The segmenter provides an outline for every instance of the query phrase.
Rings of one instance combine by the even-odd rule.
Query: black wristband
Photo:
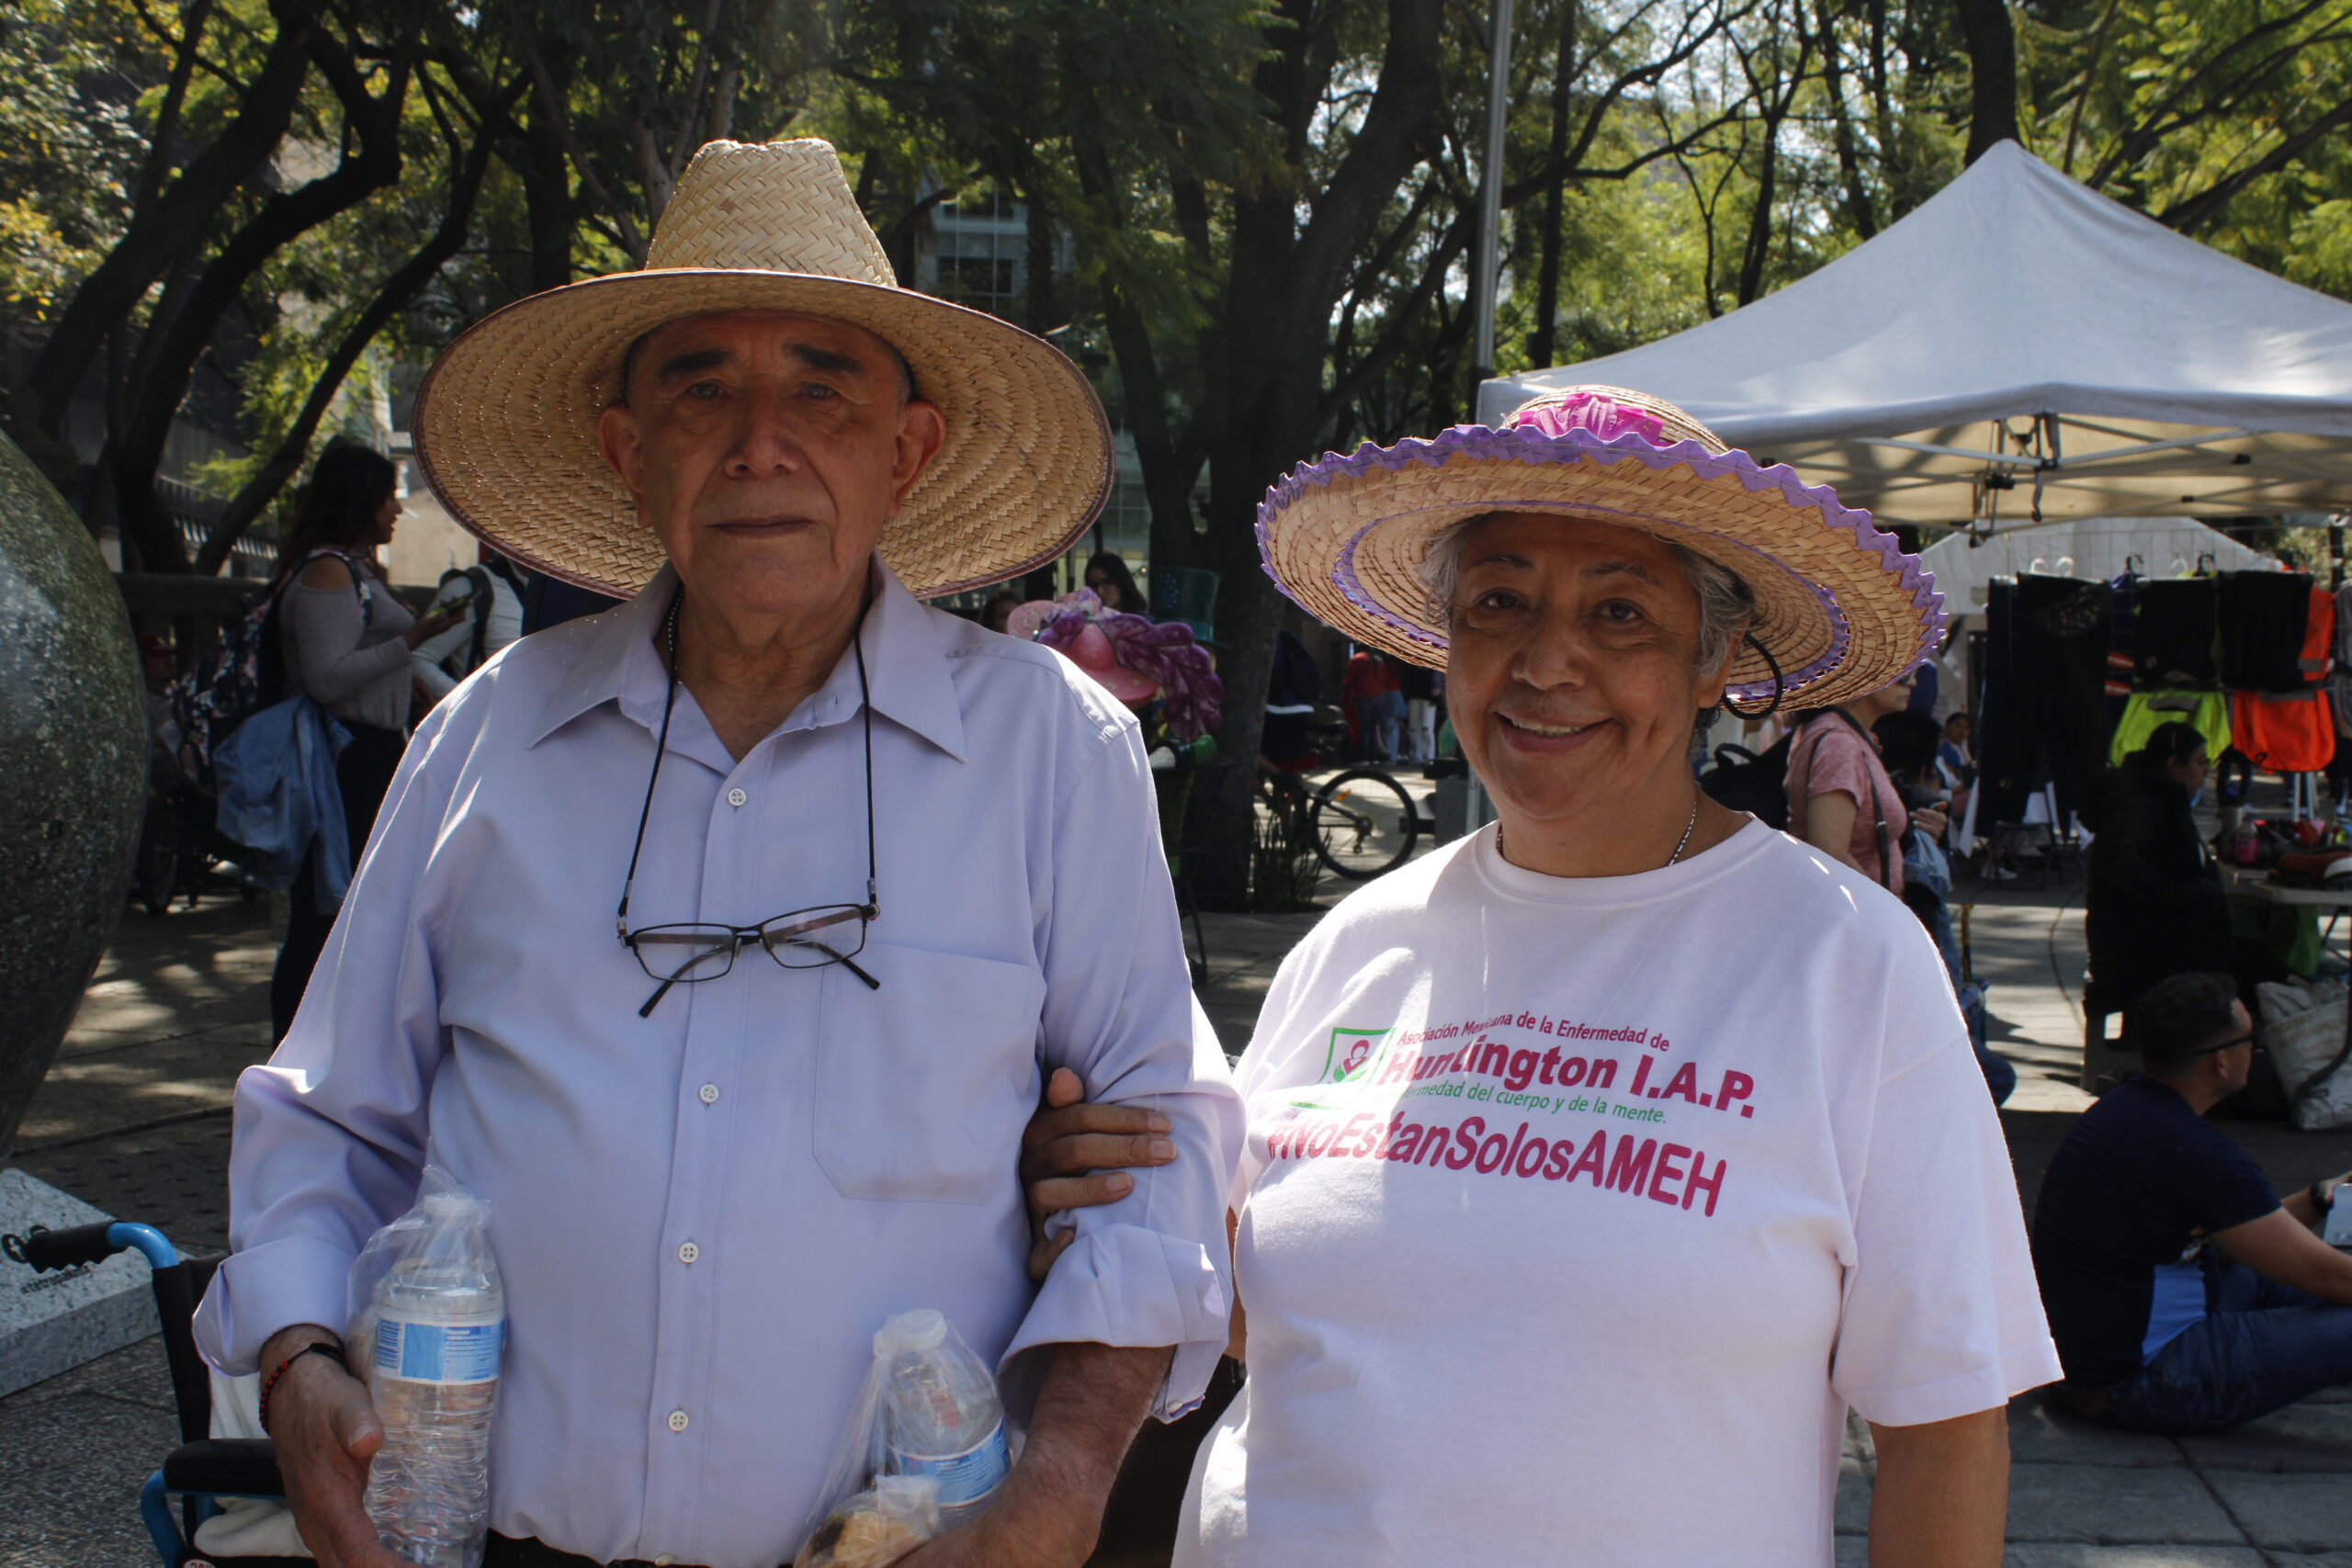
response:
[[[297,1360],[311,1355],[322,1355],[334,1359],[348,1374],[349,1369],[342,1347],[323,1340],[313,1340],[281,1361],[264,1380],[260,1387],[257,1404],[257,1422],[265,1435],[268,1434],[267,1416],[271,1395],[279,1381]]]

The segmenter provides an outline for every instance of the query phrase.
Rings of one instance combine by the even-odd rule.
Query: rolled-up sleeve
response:
[[[374,1231],[411,1206],[424,1161],[427,1098],[445,1048],[428,938],[431,913],[423,888],[445,803],[428,767],[437,727],[428,723],[407,751],[288,1038],[266,1064],[244,1070],[237,1084],[230,1174],[232,1255],[220,1268],[195,1318],[196,1344],[208,1361],[229,1376],[253,1372],[266,1339],[282,1328],[306,1322],[343,1330],[348,1267]]]
[[[1002,1367],[1032,1348],[1069,1341],[1175,1349],[1155,1415],[1169,1420],[1197,1405],[1226,1343],[1231,1292],[1225,1225],[1227,1191],[1243,1137],[1243,1109],[1217,1041],[1192,993],[1188,963],[1160,840],[1153,783],[1136,729],[1121,725],[1056,806],[1049,907],[1044,923],[1043,1057],[1046,1070],[1067,1066],[1080,1075],[1090,1100],[1146,1107],[1167,1116],[1177,1156],[1171,1165],[1134,1170],[1135,1189],[1118,1202],[1077,1212],[1078,1237],[1058,1259],[1005,1353]]]

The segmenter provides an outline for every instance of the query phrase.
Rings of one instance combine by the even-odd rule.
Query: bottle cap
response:
[[[944,1314],[934,1309],[918,1309],[891,1317],[875,1337],[874,1348],[878,1356],[896,1349],[922,1352],[936,1348],[944,1343],[948,1325]]]
[[[481,1199],[462,1190],[442,1190],[425,1194],[420,1204],[422,1213],[428,1222],[447,1223],[479,1222],[487,1207]]]

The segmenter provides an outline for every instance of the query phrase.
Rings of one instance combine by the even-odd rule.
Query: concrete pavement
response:
[[[28,1117],[17,1159],[30,1172],[119,1215],[155,1223],[188,1251],[223,1247],[229,1093],[237,1071],[268,1052],[266,983],[276,944],[266,904],[228,897],[161,919],[129,913],[85,998],[73,1032]],[[2114,1434],[2072,1420],[2028,1394],[2014,1406],[2010,1568],[2352,1568],[2352,1390],[2221,1438],[2179,1441]],[[0,1517],[0,1568],[142,1565],[153,1561],[135,1513],[137,1486],[175,1438],[159,1347],[149,1341],[0,1401],[0,1485],[15,1505]],[[1995,1045],[2019,1068],[2020,1087],[2003,1118],[2028,1203],[2050,1153],[2086,1099],[2074,1084],[2082,1025],[2075,998],[2082,968],[2079,881],[1976,893],[1971,930],[1976,969],[1990,983]],[[1203,1003],[1229,1049],[1240,1048],[1280,959],[1317,916],[1208,916],[1209,975]],[[2352,1135],[2296,1134],[2270,1124],[2229,1124],[2283,1189],[2352,1168]],[[1867,1429],[1854,1424],[1839,1496],[1838,1562],[1863,1563],[1871,1462]]]

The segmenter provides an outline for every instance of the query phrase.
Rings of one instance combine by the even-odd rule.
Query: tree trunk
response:
[[[1953,0],[1971,64],[1971,125],[1963,163],[1972,164],[2000,140],[2021,141],[2018,113],[2018,73],[2015,35],[2005,0]]]
[[[521,172],[529,249],[528,291],[535,293],[568,285],[572,279],[572,244],[576,226],[570,165],[561,133],[542,104],[533,104],[524,139]]]
[[[1203,852],[1193,859],[1198,897],[1216,908],[1245,905],[1254,815],[1255,772],[1281,599],[1261,566],[1255,530],[1256,507],[1269,483],[1319,446],[1323,376],[1335,306],[1348,286],[1351,262],[1377,231],[1385,206],[1439,132],[1442,98],[1439,0],[1387,0],[1387,37],[1376,90],[1348,152],[1318,193],[1302,226],[1298,202],[1305,141],[1329,75],[1329,49],[1311,9],[1295,2],[1267,34],[1271,56],[1257,74],[1295,175],[1295,182],[1252,188],[1234,199],[1223,314],[1226,339],[1239,351],[1227,356],[1211,448],[1207,559],[1219,575],[1219,665],[1227,696],[1216,739],[1225,768],[1200,803]]]
[[[1824,56],[1824,86],[1832,120],[1833,141],[1844,189],[1843,201],[1849,220],[1865,242],[1879,232],[1876,207],[1867,184],[1850,109],[1847,101],[1842,44],[1837,34],[1837,22],[1827,0],[1821,0],[1815,12]]]
[[[1553,365],[1556,337],[1556,321],[1565,238],[1563,231],[1566,187],[1569,175],[1566,161],[1572,91],[1577,73],[1577,6],[1569,5],[1564,20],[1555,64],[1548,153],[1550,177],[1545,186],[1538,277],[1539,293],[1534,325],[1527,343],[1530,366],[1543,368]]]

